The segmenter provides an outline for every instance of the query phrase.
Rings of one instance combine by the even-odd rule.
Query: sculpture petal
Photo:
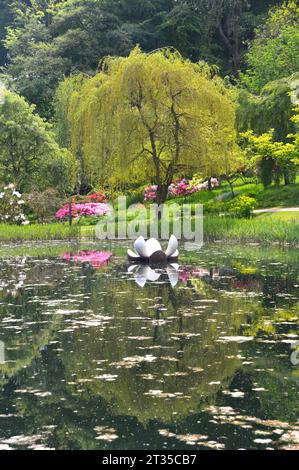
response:
[[[175,287],[177,284],[179,280],[179,274],[177,270],[174,266],[175,265],[171,265],[167,267],[167,271],[170,283],[172,287]]]
[[[146,243],[143,237],[141,236],[135,241],[134,246],[134,247],[136,251],[141,257],[145,258],[149,257],[147,256]]]
[[[133,252],[132,250],[128,249],[127,253],[130,258],[135,258],[133,259],[137,258],[135,259],[140,259],[140,255]]]
[[[144,271],[145,266],[139,266],[139,269],[136,271],[135,276],[135,280],[138,285],[143,288],[145,285],[147,281],[146,273]]]
[[[128,268],[128,273],[130,273],[130,274],[134,272],[139,266],[140,265],[130,265]]]
[[[154,253],[157,251],[162,251],[161,245],[160,244],[156,239],[152,238],[150,238],[150,239],[146,241],[146,251],[147,257],[149,257]]]
[[[169,257],[167,257],[171,260],[173,258],[178,258],[179,254],[179,251],[177,250]]]
[[[177,238],[173,235],[170,236],[172,237],[170,237],[167,249],[165,252],[166,256],[169,257],[174,256],[174,254],[178,248],[178,242]]]
[[[179,267],[180,267],[178,263],[171,263],[170,266],[172,267],[177,271],[179,271]]]
[[[151,281],[151,282],[159,280],[160,274],[152,269],[147,265],[142,265],[138,270],[135,275],[135,279],[137,284],[141,287],[144,287],[147,281]]]
[[[158,280],[160,277],[161,275],[162,274],[152,269],[148,266],[147,267],[146,276],[148,281],[154,282]]]

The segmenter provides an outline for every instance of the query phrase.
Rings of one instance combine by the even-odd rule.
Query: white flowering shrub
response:
[[[30,224],[23,212],[23,207],[26,202],[22,199],[22,195],[16,189],[15,185],[11,183],[3,188],[0,192],[0,223],[15,224],[21,225],[25,225]]]

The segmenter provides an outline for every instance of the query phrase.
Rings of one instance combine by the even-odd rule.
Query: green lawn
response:
[[[272,186],[265,190],[261,184],[249,183],[245,184],[240,180],[234,185],[234,190],[237,195],[248,195],[256,198],[257,202],[257,208],[286,207],[299,206],[299,181],[297,177],[297,183],[287,186]],[[219,196],[230,192],[230,188],[227,183],[223,183],[222,187],[211,191],[207,191],[199,192],[187,197],[173,199],[168,203],[197,203],[204,204],[216,198]]]
[[[299,211],[290,211],[292,212],[288,212],[268,213],[264,213],[254,216],[260,220],[275,220],[294,221],[295,223],[299,223]]]

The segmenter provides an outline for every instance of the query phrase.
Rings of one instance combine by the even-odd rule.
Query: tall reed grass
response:
[[[67,225],[61,224],[30,225],[23,226],[0,224],[0,241],[23,241],[46,240],[67,240],[74,239],[79,237],[79,228],[75,226],[71,227]]]
[[[242,242],[275,243],[299,245],[299,224],[298,220],[285,220],[277,218],[263,217],[258,217],[250,219],[241,219],[223,216],[224,217],[208,215],[204,217],[204,237],[205,241]],[[74,240],[85,239],[89,240],[94,239],[95,233],[95,227],[80,227],[76,226],[70,227],[68,225],[58,224],[15,226],[0,224],[0,242],[11,241],[58,240]],[[170,234],[172,231],[172,220],[170,223]]]
[[[299,223],[295,221],[286,221],[278,219],[265,218],[240,219],[229,217],[224,217],[208,216],[204,218],[204,236],[207,241],[213,241],[218,240],[225,241],[248,242],[275,243],[275,242],[299,245]]]

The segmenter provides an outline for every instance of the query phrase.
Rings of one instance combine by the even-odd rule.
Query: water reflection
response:
[[[281,448],[298,446],[298,386],[299,370],[291,363],[292,345],[298,338],[299,310],[299,272],[298,253],[294,251],[246,249],[210,246],[197,253],[182,253],[182,266],[169,266],[164,269],[154,269],[144,266],[128,269],[125,260],[126,248],[115,245],[93,249],[58,249],[56,256],[48,256],[47,251],[31,256],[5,256],[0,260],[1,274],[0,297],[0,339],[5,345],[5,363],[0,364],[0,448],[132,449],[137,448]],[[94,261],[94,253],[114,253],[107,265]]]
[[[176,287],[179,280],[179,264],[169,264],[165,267],[161,268],[155,268],[152,266],[142,264],[140,265],[130,265],[128,269],[128,273],[133,273],[135,280],[136,284],[143,288],[147,282],[156,282],[167,275],[170,283],[173,288]]]
[[[63,258],[64,259],[69,262],[80,263],[85,263],[99,269],[104,269],[108,264],[109,259],[111,258],[112,254],[111,252],[101,252],[93,250],[84,250],[77,253],[64,253]]]

